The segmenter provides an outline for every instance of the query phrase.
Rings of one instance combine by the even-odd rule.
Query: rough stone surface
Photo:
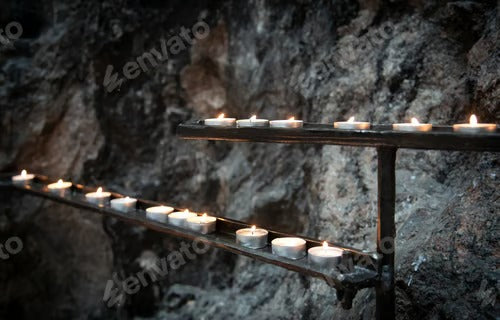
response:
[[[389,123],[417,116],[420,120],[448,124],[464,121],[472,111],[483,121],[500,122],[499,49],[498,7],[494,1],[266,1],[152,1],[147,4],[130,1],[20,1],[4,5],[0,14],[0,29],[14,19],[23,25],[23,35],[12,47],[0,50],[0,171],[16,171],[22,168],[91,185],[104,185],[117,192],[163,201],[200,211],[213,212],[276,229],[339,242],[373,251],[376,228],[376,152],[371,149],[329,146],[244,144],[182,141],[175,138],[175,126],[184,121],[210,117],[222,112],[240,118],[253,114],[272,119],[294,116],[313,122],[327,122],[352,116],[378,123]],[[2,291],[0,315],[6,318],[96,318],[211,319],[373,319],[374,290],[363,290],[356,298],[352,310],[342,310],[333,290],[320,281],[213,249],[126,298],[121,306],[108,308],[103,298],[108,279],[125,279],[143,270],[152,257],[163,258],[180,247],[180,241],[114,220],[17,194],[1,193],[1,243],[16,235],[23,239],[23,251],[0,262]],[[397,165],[397,319],[492,319],[498,316],[499,200],[499,157],[495,154],[400,150]],[[126,80],[112,91],[103,82],[109,65],[123,79],[123,67],[155,49],[162,51],[162,42],[179,33],[181,26],[191,29],[199,19],[210,25],[209,36],[152,65],[148,60],[135,79]]]

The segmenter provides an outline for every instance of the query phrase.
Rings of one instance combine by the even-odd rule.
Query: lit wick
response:
[[[412,118],[411,119],[411,124],[415,124],[414,125],[420,124],[418,120],[414,117]]]
[[[59,187],[59,188],[63,186],[63,180],[61,179],[60,178],[57,182],[57,187]]]
[[[254,235],[255,230],[256,232],[256,227],[254,224],[251,228],[251,234]]]
[[[252,122],[256,120],[258,118],[256,117],[258,116],[254,115],[250,117],[250,121]]]
[[[27,171],[26,170],[22,170],[21,173],[21,177],[25,178],[27,175]]]
[[[206,221],[207,214],[205,213],[203,213],[199,223],[205,223]]]
[[[291,117],[287,120],[292,121],[296,120],[295,119],[295,117]]]
[[[347,122],[352,123],[354,122],[355,118],[356,117],[350,117],[347,121]]]
[[[226,114],[222,113],[216,118],[221,119],[222,119],[226,116],[224,115]]]

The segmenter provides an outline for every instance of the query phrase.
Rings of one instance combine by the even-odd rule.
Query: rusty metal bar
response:
[[[500,152],[500,130],[498,129],[494,132],[481,132],[470,134],[454,132],[452,126],[434,126],[430,132],[411,132],[393,131],[391,125],[374,125],[368,130],[349,130],[335,129],[332,124],[305,123],[303,128],[295,129],[273,128],[256,128],[212,127],[203,125],[203,120],[179,125],[176,132],[181,138],[191,140],[217,140],[239,142],[293,143],[304,144],[322,144],[377,147],[384,147],[418,149],[453,150],[486,151]]]
[[[395,172],[396,148],[381,147],[377,148],[378,162],[378,208],[377,231],[377,252],[382,255],[381,274],[381,278],[375,289],[376,291],[376,318],[380,320],[391,320],[395,319],[395,297],[394,274],[395,240],[396,233],[395,224],[395,199],[396,195],[395,184]]]

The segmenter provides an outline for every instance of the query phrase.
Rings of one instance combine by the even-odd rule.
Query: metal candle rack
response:
[[[337,288],[339,297],[344,308],[350,308],[356,292],[362,288],[373,287],[379,281],[381,256],[374,252],[367,252],[333,243],[329,245],[345,250],[342,258],[343,264],[332,270],[322,269],[308,263],[307,259],[293,260],[280,257],[272,253],[270,243],[274,238],[295,236],[268,229],[268,246],[260,249],[251,249],[238,244],[234,233],[239,229],[252,227],[247,223],[216,216],[216,232],[204,235],[191,230],[160,222],[150,219],[146,216],[146,208],[156,206],[168,204],[141,199],[137,199],[136,211],[124,212],[116,210],[107,205],[98,205],[87,201],[85,197],[86,192],[95,192],[95,188],[91,188],[78,184],[73,184],[68,191],[62,195],[49,190],[48,185],[56,180],[40,175],[35,175],[35,179],[30,184],[16,184],[11,181],[12,174],[5,174],[0,176],[0,187],[10,190],[45,198],[78,208],[92,211],[136,225],[142,226],[152,230],[186,239],[200,241],[209,245],[229,251],[233,253],[247,256],[268,263],[325,280],[330,285]],[[302,237],[306,242],[306,248],[319,246],[323,243],[318,240]],[[116,193],[111,193],[111,199],[124,197],[124,195]]]
[[[196,122],[180,125],[177,130],[178,135],[184,139],[199,140],[215,140],[239,142],[261,142],[272,143],[341,145],[376,148],[378,157],[378,208],[377,231],[377,251],[381,259],[375,259],[377,274],[376,279],[370,279],[363,282],[363,286],[359,286],[359,282],[351,282],[346,286],[335,284],[338,291],[337,295],[342,299],[344,307],[349,307],[357,290],[362,287],[371,286],[375,287],[376,293],[376,318],[385,320],[395,319],[394,259],[395,255],[395,248],[394,243],[396,234],[395,225],[395,169],[396,151],[400,148],[434,150],[473,151],[481,151],[500,152],[500,131],[490,132],[466,133],[454,132],[452,126],[434,126],[432,130],[427,132],[409,132],[393,131],[391,125],[376,125],[368,130],[350,130],[334,129],[332,125],[322,124],[305,123],[303,128],[295,129],[271,128],[256,128],[214,127],[205,126],[201,120]],[[279,265],[300,272],[308,273],[304,269],[290,268],[288,265],[295,262],[280,259]],[[345,278],[344,274],[338,274],[337,279]],[[393,247],[388,249],[386,243],[391,243]]]

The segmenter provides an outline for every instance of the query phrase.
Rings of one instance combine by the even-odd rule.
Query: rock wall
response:
[[[499,49],[498,7],[494,1],[257,1],[151,1],[146,4],[133,1],[18,1],[1,6],[0,27],[17,20],[23,27],[22,37],[0,51],[0,171],[16,171],[22,168],[91,185],[104,185],[115,191],[244,220],[267,227],[344,243],[373,251],[376,228],[376,153],[371,149],[330,146],[245,144],[181,141],[175,137],[175,127],[182,122],[224,113],[242,118],[255,113],[261,117],[275,119],[293,115],[311,122],[328,122],[353,115],[377,123],[391,123],[415,116],[424,121],[446,124],[464,121],[472,111],[483,121],[500,122]],[[23,241],[23,252],[0,263],[2,291],[0,314],[7,318],[117,318],[150,317],[160,319],[206,318],[211,319],[372,319],[374,311],[374,290],[365,290],[358,295],[351,310],[341,309],[334,292],[324,282],[213,249],[129,297],[118,307],[108,308],[103,296],[109,279],[124,279],[146,268],[148,259],[164,257],[181,245],[178,240],[90,213],[14,193],[0,195],[2,240],[17,234]],[[498,263],[499,159],[497,154],[400,150],[397,161],[397,319],[492,319],[498,316]],[[201,40],[191,43],[179,35],[183,27],[191,30],[190,38],[194,39],[193,25]],[[206,34],[203,30],[200,20],[210,26]]]

